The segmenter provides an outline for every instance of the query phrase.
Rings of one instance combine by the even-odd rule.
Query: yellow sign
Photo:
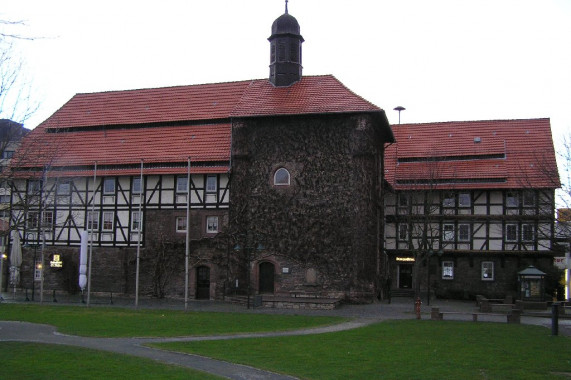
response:
[[[50,262],[50,267],[53,268],[61,268],[63,267],[63,263],[59,254],[55,254],[54,253],[53,258]]]
[[[396,257],[396,261],[399,262],[415,262],[415,258],[411,257]]]

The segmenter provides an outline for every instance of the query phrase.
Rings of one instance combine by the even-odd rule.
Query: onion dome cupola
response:
[[[274,86],[281,87],[286,87],[295,83],[301,79],[302,75],[302,50],[301,46],[304,40],[300,33],[300,26],[296,19],[288,13],[287,4],[286,0],[286,6],[285,13],[276,19],[272,25],[272,34],[269,38],[271,51],[270,58],[270,81]]]

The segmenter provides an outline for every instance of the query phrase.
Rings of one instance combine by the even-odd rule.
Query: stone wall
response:
[[[237,235],[249,234],[264,241],[265,253],[257,255],[271,255],[277,264],[276,290],[284,292],[302,287],[317,289],[330,295],[373,292],[371,285],[376,277],[377,237],[376,205],[378,201],[377,180],[377,166],[380,153],[371,120],[364,115],[339,115],[334,116],[263,118],[233,121],[232,187],[230,229]],[[282,167],[291,173],[291,184],[287,186],[275,186],[273,180],[274,171]],[[282,274],[278,268],[291,268],[291,273]],[[314,283],[308,282],[307,271],[316,279]]]

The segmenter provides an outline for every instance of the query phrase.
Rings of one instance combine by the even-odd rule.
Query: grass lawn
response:
[[[0,342],[0,355],[2,359],[0,367],[0,379],[15,379],[36,380],[59,379],[93,380],[134,379],[156,380],[161,379],[186,380],[191,379],[212,380],[221,378],[201,372],[175,366],[161,364],[151,360],[73,347],[38,344],[34,343]]]
[[[336,333],[318,335],[257,339],[242,339],[226,341],[208,341],[188,343],[173,343],[154,345],[167,349],[199,354],[293,375],[305,379],[519,379],[571,379],[571,339],[562,336],[552,337],[548,329],[535,326],[445,321],[425,321],[407,320],[384,322],[364,328]]]
[[[10,304],[1,304],[0,309],[0,320],[31,322],[56,326],[59,332],[72,335],[106,337],[162,337],[231,334],[250,332],[281,331],[327,325],[341,322],[346,319],[335,317],[315,317],[296,315],[267,315],[240,313],[192,312],[166,310],[130,309],[106,307],[58,306]]]

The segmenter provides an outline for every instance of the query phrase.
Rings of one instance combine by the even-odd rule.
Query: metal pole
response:
[[[44,279],[44,255],[45,245],[44,222],[44,209],[46,204],[42,205],[42,198],[44,194],[43,189],[46,183],[46,170],[45,166],[43,171],[42,186],[42,190],[40,200],[40,211],[39,220],[41,239],[41,246],[40,255],[41,259],[40,266],[40,303],[43,303]]]
[[[571,301],[571,262],[570,251],[566,252],[566,291],[567,301]]]
[[[94,212],[96,191],[97,187],[96,185],[97,171],[97,162],[94,163],[93,188],[93,194],[91,202],[92,202],[91,207],[91,218],[90,216],[91,221],[89,231],[90,231],[89,244],[88,262],[87,287],[87,302],[86,306],[89,307],[90,305],[91,283],[92,254],[93,250],[93,231],[94,221],[93,219],[95,215]]]
[[[141,158],[140,177],[140,191],[139,200],[138,215],[139,219],[138,224],[138,239],[137,243],[136,264],[136,287],[135,302],[135,306],[138,307],[139,295],[139,276],[140,254],[141,238],[142,220],[143,222],[142,215],[142,199],[144,195],[143,188],[143,161]]]
[[[250,257],[251,252],[251,248],[246,245],[245,247],[247,256],[247,266],[248,264],[247,271],[248,286],[247,291],[247,309],[251,308],[250,307],[251,287],[251,255]]]
[[[3,287],[3,264],[5,256],[4,251],[5,251],[5,247],[2,247],[2,249],[0,253],[0,298]]]
[[[44,280],[44,257],[45,241],[45,237],[43,229],[43,225],[41,228],[41,236],[42,240],[40,254],[41,259],[40,266],[40,277],[41,275],[40,282],[40,303],[43,303]],[[41,221],[43,217],[43,210],[40,217]]]
[[[559,309],[559,303],[555,302],[552,305],[552,335],[557,337],[558,333],[558,329]]]
[[[429,251],[427,254],[427,306],[431,305],[430,304],[430,256],[431,258]]]
[[[187,199],[186,222],[186,236],[185,259],[185,288],[184,297],[185,299],[184,304],[184,308],[186,312],[188,309],[188,299],[189,277],[189,266],[190,244],[190,236],[189,232],[190,228],[190,217],[191,195],[191,157],[188,157],[187,172]]]

